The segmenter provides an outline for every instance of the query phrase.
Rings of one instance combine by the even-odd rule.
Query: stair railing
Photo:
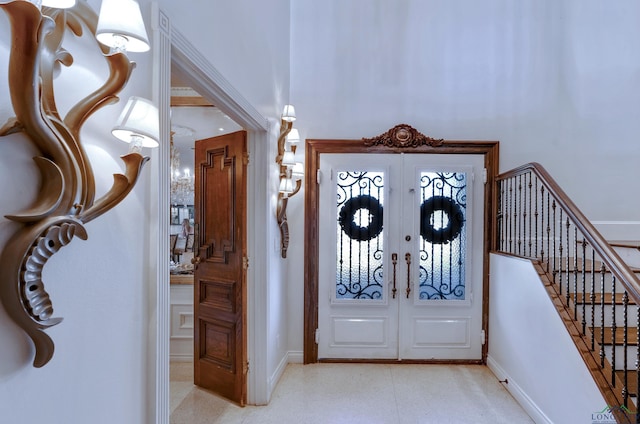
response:
[[[496,179],[498,197],[494,244],[494,250],[534,260],[540,274],[545,276],[554,297],[562,300],[562,307],[565,311],[564,323],[580,336],[574,339],[605,399],[621,422],[633,416],[633,422],[640,422],[630,397],[640,392],[640,350],[637,346],[640,337],[640,291],[640,282],[635,274],[577,207],[544,168],[539,163],[530,163],[499,175]],[[635,328],[628,323],[635,319]],[[634,313],[634,318],[629,317],[630,311]]]

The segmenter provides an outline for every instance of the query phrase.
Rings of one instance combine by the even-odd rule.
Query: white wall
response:
[[[291,97],[299,116],[296,124],[303,138],[358,138],[375,136],[400,123],[407,123],[429,136],[448,139],[500,140],[500,169],[504,171],[534,160],[545,166],[588,217],[595,220],[636,221],[640,198],[627,182],[639,180],[640,168],[634,165],[640,151],[638,109],[640,98],[640,55],[630,53],[640,50],[640,4],[633,0],[615,2],[564,0],[489,1],[461,0],[378,0],[328,1],[299,0],[292,2]],[[291,283],[291,350],[302,350],[303,251],[292,248],[289,279]],[[291,227],[292,245],[303,246],[303,220]],[[303,195],[298,194],[290,204],[290,217],[303,215]]]
[[[0,306],[0,408],[3,422],[37,423],[41,422],[146,423],[146,344],[149,314],[146,296],[148,275],[145,252],[149,250],[147,219],[151,165],[146,165],[137,186],[125,200],[113,210],[86,225],[89,240],[75,239],[52,258],[44,268],[43,279],[53,302],[55,316],[64,317],[64,322],[46,331],[54,340],[56,350],[52,360],[44,368],[32,368],[34,350],[31,343]],[[110,135],[110,129],[128,97],[134,94],[148,97],[150,90],[145,74],[150,74],[145,55],[132,55],[138,66],[127,89],[122,94],[123,101],[98,112],[83,126],[82,138],[95,172],[98,197],[111,187],[113,173],[124,171],[119,155],[127,154],[128,146]],[[19,211],[34,202],[41,177],[30,158],[39,154],[23,133],[0,138],[0,216]],[[101,83],[106,74],[106,65],[93,46],[69,37],[65,44],[74,57],[75,66],[63,70],[55,83],[58,105],[62,113]],[[0,12],[0,123],[14,115],[9,101],[7,80],[9,24],[4,12]],[[4,218],[0,218],[0,247],[18,227]]]
[[[489,339],[489,350],[488,365],[500,380],[509,380],[505,386],[537,423],[561,423],[565,424],[590,422],[593,413],[600,411],[607,405],[599,391],[530,261],[492,254],[491,261]]]

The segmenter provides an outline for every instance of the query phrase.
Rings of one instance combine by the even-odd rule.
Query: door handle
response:
[[[395,299],[397,290],[396,287],[396,273],[397,257],[397,253],[392,253],[391,259],[392,257],[393,271],[393,279],[392,294],[392,298]]]
[[[406,297],[408,300],[411,290],[410,276],[411,274],[411,256],[410,252],[405,254],[405,258],[407,265],[407,280]]]

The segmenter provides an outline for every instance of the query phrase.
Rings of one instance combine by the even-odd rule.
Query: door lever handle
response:
[[[407,264],[407,280],[406,297],[408,300],[411,290],[410,276],[411,274],[411,254],[406,252],[405,256],[405,260]]]
[[[392,294],[392,298],[395,299],[397,290],[396,287],[396,273],[397,257],[397,253],[392,253],[391,258],[392,258],[393,272],[393,279]]]

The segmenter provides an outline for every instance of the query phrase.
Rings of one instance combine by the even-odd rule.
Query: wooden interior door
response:
[[[226,135],[195,141],[195,199],[194,294],[194,383],[242,405],[246,402],[247,348],[246,343],[246,307],[247,299],[246,276],[246,179],[247,147],[245,130]]]

